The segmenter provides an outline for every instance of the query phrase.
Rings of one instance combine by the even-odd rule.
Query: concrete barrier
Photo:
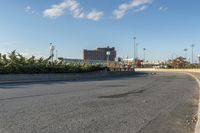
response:
[[[82,80],[93,79],[104,78],[119,77],[130,76],[135,74],[135,72],[130,72],[126,71],[122,72],[108,72],[104,71],[106,72],[100,72],[82,73],[73,73],[55,74],[1,74],[0,77],[0,84],[12,83],[16,83],[35,82],[55,81],[71,81]]]

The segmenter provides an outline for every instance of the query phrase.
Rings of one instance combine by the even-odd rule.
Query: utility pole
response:
[[[192,62],[191,62],[193,65],[194,61],[194,49],[195,45],[193,44],[191,45],[192,53]]]

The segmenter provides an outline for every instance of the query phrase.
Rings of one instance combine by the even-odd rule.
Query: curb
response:
[[[39,83],[52,82],[58,82],[71,81],[69,80],[23,80],[19,81],[10,81],[0,82],[0,85],[9,84],[22,84],[25,83],[23,84],[30,83]],[[72,80],[75,81],[77,80]]]
[[[200,107],[198,107],[197,118],[198,116],[197,122],[195,128],[195,133],[200,133]],[[186,72],[184,72],[194,78],[198,84],[198,88],[200,89],[200,80],[194,75],[190,73]],[[198,105],[200,106],[200,99]],[[200,90],[199,92],[199,97],[200,95]]]
[[[16,75],[16,79],[6,80],[1,80],[0,78],[0,85],[7,84],[12,84],[29,83],[36,83],[53,82],[66,82],[81,81],[100,80],[104,79],[117,78],[131,77],[139,74],[140,73],[132,72],[128,72],[130,73],[124,72],[111,72],[107,73],[101,73],[100,75],[96,74],[89,73],[88,75],[81,75],[83,74],[77,75],[72,75],[74,74],[67,76],[69,77],[52,77],[52,74],[49,78],[46,74],[43,78],[41,74],[41,78],[39,77],[27,79],[25,78],[21,78],[17,76]],[[28,77],[28,75],[25,75],[25,77]],[[13,76],[11,75],[10,75],[11,77]]]

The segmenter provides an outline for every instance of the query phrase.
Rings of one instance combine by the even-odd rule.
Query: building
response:
[[[114,47],[110,48],[111,47],[107,47],[105,48],[98,48],[95,50],[90,50],[84,49],[83,52],[83,59],[86,60],[101,60],[106,61],[108,58],[110,62],[111,61],[115,61],[116,57],[116,51]],[[110,53],[110,55],[107,55],[108,50]]]

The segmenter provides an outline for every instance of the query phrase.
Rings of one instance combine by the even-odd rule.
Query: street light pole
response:
[[[200,66],[200,54],[198,54],[198,69]]]
[[[135,68],[136,55],[136,37],[133,37],[134,41],[134,59],[133,57],[134,62],[134,66]]]
[[[49,47],[50,51],[50,58],[52,54],[52,52],[51,48],[52,44],[51,42]]]
[[[130,57],[126,56],[126,64],[128,64],[128,58]]]
[[[109,65],[109,61],[110,51],[108,51],[106,52],[107,58],[107,68]]]
[[[55,48],[52,44],[51,42],[50,44],[50,52],[51,62],[53,63],[54,52]]]
[[[58,50],[56,50],[56,62],[58,59]]]
[[[187,53],[188,49],[184,49],[185,53],[185,57],[187,61]]]
[[[139,59],[139,52],[138,51],[139,43],[136,43],[136,59]]]
[[[195,45],[193,44],[191,45],[192,51],[192,62],[191,62],[193,65],[194,61],[194,49]]]
[[[145,55],[146,57],[145,53],[146,55],[145,51],[146,53],[146,48],[143,48],[143,62],[145,62]]]

